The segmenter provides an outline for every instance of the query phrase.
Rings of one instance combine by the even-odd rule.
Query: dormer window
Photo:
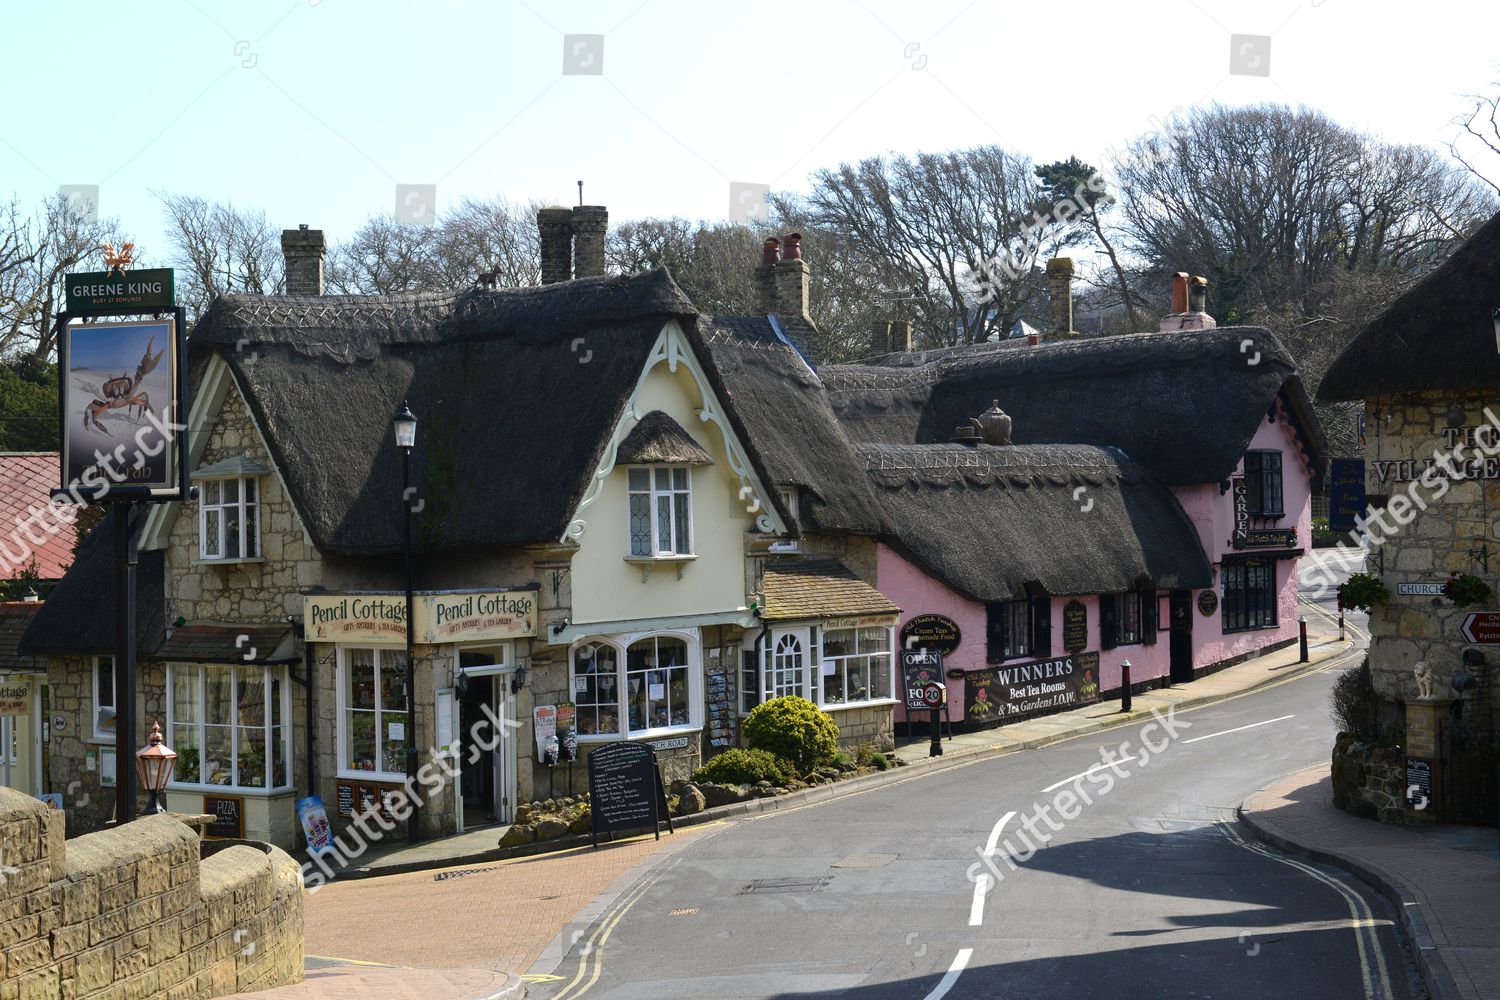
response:
[[[628,473],[629,493],[630,555],[636,558],[659,558],[692,554],[691,485],[690,469],[686,467],[631,468]]]
[[[192,476],[198,489],[199,529],[199,559],[206,561],[240,561],[261,559],[259,539],[260,515],[260,499],[259,481],[269,470],[259,462],[239,456],[198,470]]]
[[[667,413],[657,410],[643,416],[616,450],[616,465],[626,467],[628,504],[629,558],[633,560],[678,559],[693,556],[692,507],[691,498],[692,466],[712,464],[713,458]]]

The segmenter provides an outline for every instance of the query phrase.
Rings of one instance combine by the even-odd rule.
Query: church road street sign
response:
[[[1467,642],[1475,644],[1488,645],[1500,645],[1500,612],[1470,612],[1465,618],[1459,630]]]

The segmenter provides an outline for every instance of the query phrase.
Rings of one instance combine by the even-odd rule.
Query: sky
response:
[[[0,12],[0,194],[31,206],[68,184],[137,236],[143,264],[165,257],[161,194],[192,194],[264,211],[275,227],[311,226],[343,240],[372,214],[396,212],[418,225],[468,196],[577,204],[580,178],[587,203],[607,205],[613,222],[648,215],[720,220],[759,209],[759,189],[806,190],[811,170],[882,153],[928,151],[998,143],[1044,162],[1075,155],[1096,164],[1179,109],[1206,102],[1306,104],[1390,140],[1444,147],[1470,94],[1500,91],[1500,4],[1435,0],[1420,5],[1374,0],[1077,0],[1066,5],[1008,0],[697,0],[144,0],[122,5],[93,0],[4,0]]]

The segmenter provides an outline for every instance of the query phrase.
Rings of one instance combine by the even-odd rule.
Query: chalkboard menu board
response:
[[[216,838],[244,839],[244,831],[243,796],[206,796],[204,798],[204,812],[215,817],[204,836]]]
[[[665,820],[670,833],[672,828],[666,800],[665,787],[654,752],[648,744],[621,741],[597,748],[589,754],[587,762],[589,777],[593,845],[597,847],[598,835],[651,827],[659,840],[659,824]]]
[[[1087,609],[1080,601],[1072,600],[1063,608],[1063,647],[1066,652],[1080,652],[1088,646],[1088,632]]]
[[[1407,805],[1419,810],[1428,808],[1432,799],[1432,762],[1427,759],[1407,756],[1406,761]]]
[[[351,817],[354,809],[355,785],[351,782],[339,781],[336,786],[336,814],[344,817]]]

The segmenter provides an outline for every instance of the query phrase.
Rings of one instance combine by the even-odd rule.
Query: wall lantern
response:
[[[140,786],[149,792],[149,798],[142,815],[165,813],[166,809],[163,800],[163,794],[173,771],[177,754],[164,744],[159,722],[153,722],[147,746],[138,751],[136,763]]]

